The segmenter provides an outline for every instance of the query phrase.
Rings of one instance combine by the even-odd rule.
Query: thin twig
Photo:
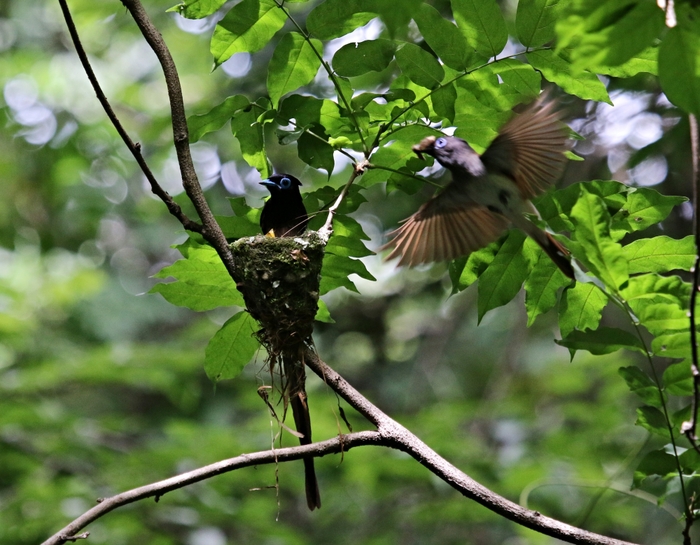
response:
[[[369,163],[366,159],[355,164],[351,176],[336,200],[332,206],[328,209],[328,217],[324,225],[319,231],[321,233],[330,233],[332,230],[332,223],[334,215],[341,204],[354,180],[363,173]]]
[[[203,225],[201,232],[204,237],[215,249],[226,267],[229,274],[233,276],[233,258],[225,237],[207,203],[197,177],[190,151],[187,122],[180,82],[176,67],[160,32],[155,28],[139,0],[120,0],[131,14],[145,39],[158,58],[165,78],[171,110],[174,143],[181,172],[183,186],[185,191],[195,208]]]
[[[347,98],[344,94],[340,85],[337,80],[336,75],[329,64],[323,58],[322,53],[318,51],[312,42],[309,33],[303,29],[284,6],[284,2],[274,0],[279,9],[281,9],[303,37],[324,68],[335,88],[337,94],[340,100],[344,105],[352,121],[363,147],[365,157],[368,158],[371,152],[367,146],[360,126],[358,122],[353,109]]]
[[[150,184],[152,192],[165,203],[170,213],[179,220],[185,229],[193,232],[202,233],[202,225],[188,218],[184,213],[181,208],[160,185],[148,166],[141,152],[140,144],[133,142],[116,115],[101,87],[96,77],[80,39],[70,11],[65,0],[59,0],[62,11],[72,40],[78,56],[97,97],[107,115],[125,144],[132,154]]]

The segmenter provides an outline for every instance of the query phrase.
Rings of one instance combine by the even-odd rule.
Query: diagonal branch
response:
[[[83,47],[69,9],[65,0],[58,0],[78,56],[97,97],[107,115],[149,182],[152,192],[165,203],[170,213],[179,220],[185,229],[193,232],[202,233],[202,226],[198,223],[193,221],[185,215],[181,208],[160,185],[148,166],[141,152],[140,144],[134,143],[122,125],[111,106],[98,81]]]
[[[120,0],[131,14],[147,42],[156,55],[161,65],[165,78],[171,110],[174,142],[182,177],[182,182],[186,193],[193,204],[203,224],[201,232],[204,237],[216,250],[231,275],[233,270],[233,259],[225,237],[206,201],[195,170],[189,147],[189,135],[181,87],[177,70],[168,48],[159,32],[152,23],[139,0]]]
[[[408,454],[430,471],[462,494],[505,518],[538,532],[570,543],[594,545],[629,545],[629,543],[593,533],[574,527],[525,508],[506,499],[483,486],[441,457],[411,432],[382,412],[319,358],[315,351],[309,350],[304,357],[306,364],[348,403],[376,426],[381,437],[385,439],[392,448],[396,448]]]

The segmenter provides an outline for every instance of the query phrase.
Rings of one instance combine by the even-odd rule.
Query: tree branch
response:
[[[441,457],[407,429],[382,412],[319,358],[314,351],[308,350],[304,357],[306,364],[349,404],[374,424],[382,438],[387,441],[387,445],[405,452],[437,476],[462,494],[505,518],[543,534],[574,544],[603,545],[629,545],[629,543],[579,529],[518,505],[487,489]]]
[[[45,541],[41,545],[58,545],[74,539],[77,532],[104,515],[117,508],[137,501],[152,497],[158,501],[164,494],[224,473],[251,466],[271,464],[302,459],[310,455],[318,457],[347,451],[357,446],[368,445],[388,446],[390,441],[374,431],[363,431],[339,436],[328,440],[307,445],[276,449],[241,455],[233,458],[214,463],[192,471],[161,481],[133,489],[108,498],[100,499],[98,504],[76,519]]]
[[[329,234],[332,230],[332,224],[333,218],[337,210],[340,206],[355,179],[359,176],[362,175],[369,164],[366,159],[353,165],[353,171],[348,181],[332,206],[328,209],[328,218],[320,230],[319,228],[319,233],[324,234]]]
[[[98,81],[83,47],[69,9],[65,0],[59,0],[60,5],[72,40],[78,56],[98,99],[107,115],[149,182],[152,192],[163,201],[171,214],[178,219],[186,230],[202,233],[202,225],[189,219],[184,213],[181,208],[160,185],[148,166],[141,152],[140,144],[134,143],[122,125],[111,106]]]
[[[691,416],[691,420],[682,424],[682,430],[696,451],[700,452],[697,442],[697,437],[696,433],[698,413],[700,402],[700,367],[698,361],[697,318],[696,317],[697,295],[700,288],[700,221],[698,221],[698,201],[700,190],[700,149],[697,119],[693,114],[689,115],[693,171],[693,207],[694,213],[693,230],[695,241],[696,255],[692,271],[693,282],[690,297],[690,334],[692,359],[691,368],[693,379],[693,398]]]
[[[171,110],[174,143],[181,172],[183,186],[187,195],[193,204],[203,224],[202,235],[216,250],[231,275],[233,270],[233,259],[225,237],[214,217],[205,199],[195,171],[189,145],[189,135],[183,97],[177,70],[169,51],[160,33],[153,25],[139,0],[121,0],[134,19],[142,34],[160,62],[165,78]]]

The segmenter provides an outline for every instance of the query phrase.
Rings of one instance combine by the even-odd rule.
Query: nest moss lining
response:
[[[278,354],[285,349],[308,339],[312,335],[314,319],[318,308],[320,275],[326,240],[315,231],[309,231],[302,236],[274,238],[261,235],[239,239],[231,245],[234,261],[234,271],[238,289],[243,295],[248,311],[261,325],[260,339],[269,352]]]

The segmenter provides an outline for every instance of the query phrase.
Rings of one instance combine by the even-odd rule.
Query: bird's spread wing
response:
[[[508,175],[515,181],[523,198],[528,199],[546,190],[561,174],[567,160],[564,153],[567,149],[568,134],[553,101],[538,100],[522,114],[516,116],[503,127],[498,136],[484,153],[481,158],[487,169],[492,172],[500,171]]]
[[[387,259],[402,256],[399,265],[414,266],[423,263],[450,260],[470,253],[485,246],[496,239],[505,230],[509,223],[505,217],[491,212],[486,208],[476,203],[454,198],[455,184],[450,184],[443,193],[424,204],[397,229],[389,234],[390,241],[379,250],[392,249]]]

